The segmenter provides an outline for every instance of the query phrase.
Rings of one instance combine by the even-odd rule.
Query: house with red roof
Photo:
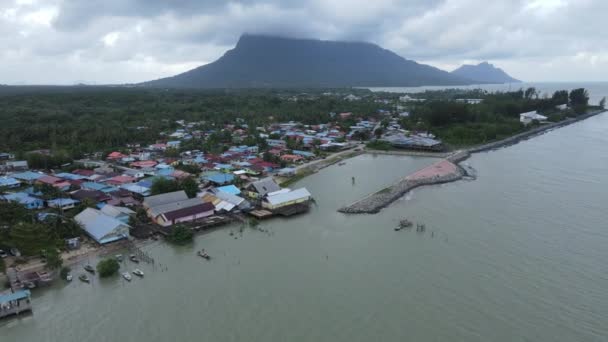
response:
[[[35,183],[38,184],[43,184],[50,185],[61,190],[65,190],[69,189],[71,184],[66,180],[56,177],[48,175],[44,175],[36,180]]]
[[[117,161],[122,159],[128,157],[128,156],[119,152],[115,151],[116,152],[112,152],[105,158],[108,160]]]
[[[281,160],[286,162],[295,163],[304,160],[304,157],[299,155],[289,154],[285,154],[280,157]]]
[[[140,161],[137,161],[130,164],[131,166],[131,167],[143,169],[146,168],[150,168],[156,166],[158,163],[156,161],[152,160],[144,160]]]
[[[108,179],[104,182],[110,185],[117,186],[132,183],[136,181],[136,178],[128,176],[120,175]]]

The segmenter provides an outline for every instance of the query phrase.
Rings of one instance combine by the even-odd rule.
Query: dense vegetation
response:
[[[58,257],[57,250],[65,248],[65,239],[80,236],[82,231],[80,225],[72,219],[57,214],[48,216],[43,220],[39,220],[34,212],[28,210],[18,203],[10,202],[0,202],[0,249],[5,249],[10,246],[18,248],[24,256],[44,255],[47,259],[47,264],[49,268],[57,268],[61,266],[61,261]]]
[[[155,195],[182,190],[184,190],[190,199],[195,197],[198,191],[198,185],[192,177],[188,177],[180,181],[163,178],[159,178],[155,179],[152,185],[151,190],[151,194]]]
[[[201,122],[200,129],[218,130],[225,124],[234,124],[240,117],[249,125],[255,127],[271,121],[285,121],[294,120],[312,124],[330,121],[330,112],[350,111],[367,115],[375,112],[379,106],[371,101],[349,102],[340,97],[322,96],[301,97],[295,102],[290,98],[300,92],[248,91],[208,91],[148,90],[121,88],[103,88],[73,87],[63,91],[43,88],[38,92],[29,92],[0,96],[0,150],[17,152],[19,158],[25,157],[25,152],[40,149],[51,149],[54,157],[46,157],[36,154],[27,158],[33,167],[48,168],[66,163],[71,158],[82,157],[85,153],[110,151],[123,148],[130,143],[148,144],[156,142],[162,132],[178,128],[177,119],[192,122]],[[210,149],[219,143],[231,141],[231,137],[218,132],[204,147],[201,142],[191,142],[199,148]]]
[[[410,109],[411,115],[407,118],[402,120],[402,125],[408,129],[429,131],[435,134],[448,144],[455,145],[467,145],[478,144],[507,137],[520,132],[527,128],[519,122],[519,113],[536,110],[547,117],[549,121],[560,121],[568,117],[574,117],[587,111],[589,95],[585,89],[575,89],[570,92],[566,91],[557,91],[551,96],[541,96],[535,88],[510,92],[489,93],[481,90],[465,92],[454,90],[427,92],[417,96],[429,100],[417,103]],[[483,99],[483,103],[475,104],[469,104],[455,101],[455,99],[474,98]],[[556,110],[556,105],[569,104],[571,109],[564,111]]]
[[[171,243],[178,245],[185,245],[191,243],[193,239],[193,234],[192,230],[185,226],[181,224],[177,224],[172,227],[170,233],[166,239]]]
[[[120,268],[120,266],[117,260],[113,258],[108,258],[101,261],[97,264],[96,268],[101,278],[102,277],[108,277],[112,276],[116,274]]]
[[[107,153],[113,150],[124,150],[128,144],[151,144],[162,138],[161,132],[169,132],[180,127],[176,120],[198,123],[197,129],[213,132],[207,139],[193,139],[182,143],[181,150],[192,149],[215,152],[220,152],[234,142],[231,133],[222,129],[227,125],[257,127],[272,122],[299,121],[305,124],[327,123],[335,119],[346,130],[360,118],[375,117],[382,120],[381,111],[393,111],[400,104],[413,115],[401,121],[403,127],[410,130],[425,130],[433,132],[449,144],[459,145],[480,143],[511,135],[525,129],[519,122],[519,113],[536,109],[554,121],[583,113],[587,108],[588,95],[584,89],[556,92],[550,96],[543,96],[534,88],[503,93],[490,93],[480,90],[467,91],[454,89],[421,93],[411,96],[424,98],[428,101],[403,104],[398,101],[399,93],[372,93],[366,90],[351,89],[307,90],[161,90],[132,88],[86,87],[44,88],[28,91],[28,87],[18,92],[0,88],[0,151],[9,151],[17,153],[18,158],[26,158],[31,167],[39,169],[58,168],[75,158],[79,158],[93,152]],[[238,143],[264,145],[263,140],[251,135]],[[461,98],[479,98],[485,100],[480,104],[469,104],[453,101]],[[555,105],[570,103],[572,110],[566,113],[555,111]],[[352,116],[344,121],[333,117],[331,113],[352,112]],[[363,98],[357,101],[347,101],[343,97],[351,92]],[[53,153],[49,156],[39,153],[26,153],[37,149],[50,149]],[[354,139],[364,140],[370,136],[360,132]],[[180,150],[169,150],[167,156],[178,155]]]

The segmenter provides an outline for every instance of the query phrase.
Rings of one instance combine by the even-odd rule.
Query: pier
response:
[[[32,311],[31,298],[31,294],[29,290],[20,290],[18,291],[0,294],[0,318],[23,314],[24,313],[28,313]]]

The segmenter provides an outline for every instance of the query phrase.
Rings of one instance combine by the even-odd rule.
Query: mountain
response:
[[[241,37],[234,49],[228,51],[216,61],[175,76],[142,83],[138,85],[153,87],[199,88],[299,87],[340,87],[363,86],[410,86],[433,85],[461,85],[475,83],[470,80],[427,65],[416,63],[371,43],[355,42],[326,41],[306,39],[296,39],[270,36],[245,34]]]
[[[463,65],[457,69],[451,72],[454,75],[469,79],[481,83],[519,83],[520,81],[510,76],[501,69],[487,62],[483,62],[477,65]]]

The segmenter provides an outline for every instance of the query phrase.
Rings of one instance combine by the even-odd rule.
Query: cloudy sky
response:
[[[0,84],[70,84],[81,82],[100,84],[138,82],[172,75],[215,60],[234,45],[243,32],[324,39],[369,41],[390,49],[405,57],[450,70],[461,64],[487,60],[501,67],[517,78],[529,81],[608,81],[608,30],[605,23],[608,6],[607,0],[261,0],[0,0]]]

